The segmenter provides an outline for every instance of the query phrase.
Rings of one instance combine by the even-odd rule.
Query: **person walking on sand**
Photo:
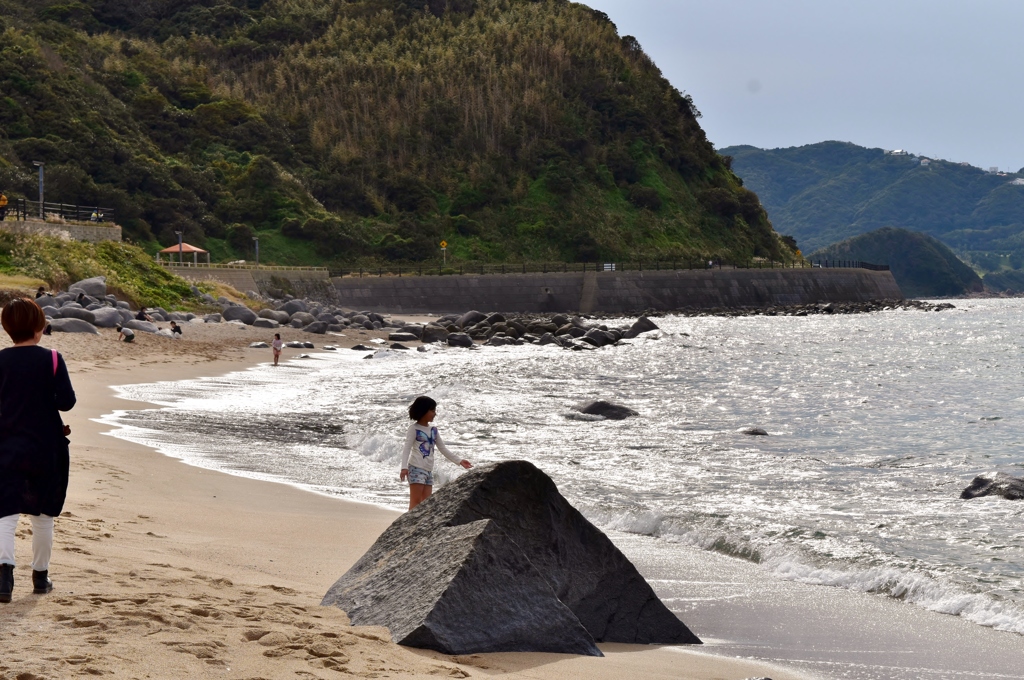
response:
[[[34,595],[52,591],[53,585],[48,575],[53,542],[54,520],[62,511],[66,496],[69,476],[69,428],[63,424],[60,413],[74,408],[76,398],[65,363],[59,353],[38,346],[47,320],[40,307],[30,298],[18,298],[7,303],[0,314],[3,329],[10,336],[15,346],[0,350],[0,603],[10,603],[14,587],[15,534],[20,514],[29,515],[32,528],[32,578]]]
[[[400,481],[409,480],[410,500],[409,509],[411,510],[431,495],[433,483],[432,473],[435,448],[451,461],[467,469],[472,467],[470,461],[458,457],[451,453],[443,443],[436,427],[429,425],[435,418],[437,405],[435,400],[424,395],[415,399],[408,411],[409,416],[414,422],[408,429],[402,455]]]
[[[273,366],[278,366],[279,360],[283,347],[283,342],[279,333],[275,334],[275,335],[271,345],[272,347],[274,363]]]

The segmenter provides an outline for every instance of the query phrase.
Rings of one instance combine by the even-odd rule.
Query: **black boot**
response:
[[[48,577],[48,570],[39,571],[33,570],[32,576],[34,589],[33,594],[45,594],[51,592],[53,588],[53,583]]]
[[[14,584],[14,565],[4,564],[0,564],[0,603],[11,603]]]

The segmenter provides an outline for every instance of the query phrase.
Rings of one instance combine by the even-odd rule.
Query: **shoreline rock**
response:
[[[665,606],[627,558],[558,492],[553,480],[529,462],[511,461],[475,468],[444,487],[414,509],[398,518],[359,561],[330,588],[321,604],[345,609],[354,625],[385,625],[399,644],[436,650],[450,655],[507,651],[553,652],[601,656],[595,642],[619,642],[633,644],[700,644],[700,640]]]

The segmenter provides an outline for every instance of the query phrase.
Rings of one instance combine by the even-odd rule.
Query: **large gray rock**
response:
[[[301,329],[305,332],[319,334],[325,334],[328,329],[328,324],[324,322],[319,321],[315,321],[305,326]]]
[[[35,298],[35,301],[41,308],[49,306],[50,307],[56,307],[57,304],[54,298],[50,294],[46,294],[39,297]]]
[[[257,318],[252,325],[253,327],[269,329],[276,329],[280,327],[280,323],[275,320],[266,318]]]
[[[629,339],[634,338],[645,332],[658,329],[658,326],[646,316],[641,316],[623,335],[623,337]]]
[[[290,320],[292,326],[297,327],[304,327],[318,320],[310,313],[300,311],[291,315]],[[297,321],[300,325],[296,326]]]
[[[60,317],[67,319],[79,319],[87,322],[92,325],[96,324],[95,312],[78,307],[73,307],[66,305],[60,309]]]
[[[580,412],[591,415],[598,415],[611,420],[620,420],[639,415],[637,412],[627,407],[605,401],[599,400],[586,403],[577,407]]]
[[[79,281],[69,286],[68,292],[76,294],[82,292],[89,296],[96,298],[101,298],[106,295],[107,289],[104,275]]]
[[[550,478],[527,461],[512,461],[477,468],[453,481],[390,526],[363,557],[331,587],[321,604],[343,608],[354,625],[385,625],[400,644],[457,654],[509,651],[530,651],[601,655],[594,641],[648,644],[700,644],[700,640],[665,606],[627,558],[595,527],[563,498]]]
[[[60,311],[58,308],[51,306],[43,306],[42,310],[45,316],[49,319],[56,318],[60,318]]]
[[[256,313],[247,307],[241,306],[230,306],[223,309],[222,314],[223,321],[240,321],[247,325],[252,325],[254,321],[258,318]]]
[[[159,329],[154,323],[147,321],[143,321],[136,319],[132,319],[123,325],[126,327],[143,332],[152,333],[156,333]]]
[[[420,339],[415,334],[403,332],[394,332],[388,334],[388,340],[392,342],[412,342]]]
[[[53,332],[82,333],[98,334],[99,333],[95,326],[88,322],[81,319],[73,318],[63,318],[59,319],[52,319],[50,323]]]
[[[429,325],[423,328],[421,336],[421,342],[425,343],[443,342],[447,340],[449,333],[446,329],[438,326]]]
[[[475,310],[464,313],[456,322],[456,325],[462,328],[468,328],[486,319],[487,315]]]
[[[281,324],[287,324],[290,318],[289,312],[276,310],[265,309],[258,312],[258,317],[266,319],[271,319]]]
[[[468,335],[464,333],[452,333],[447,336],[446,340],[449,346],[458,347],[472,347],[474,343],[473,339]]]
[[[93,310],[94,319],[95,317],[94,325],[103,328],[112,328],[117,325],[122,324],[122,317],[120,313],[116,308],[109,307]]]
[[[994,475],[984,475],[975,477],[971,484],[961,492],[961,499],[969,499],[993,495],[1000,496],[1012,500],[1024,500],[1024,478],[1017,478],[1001,472]]]
[[[306,312],[308,308],[307,304],[302,300],[291,300],[278,307],[278,310],[286,312],[291,316],[297,312]]]

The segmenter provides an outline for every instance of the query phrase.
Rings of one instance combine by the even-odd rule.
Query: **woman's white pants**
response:
[[[54,531],[54,518],[46,515],[34,516],[28,514],[32,529],[32,539],[33,554],[32,569],[38,571],[48,571],[52,550]],[[11,515],[0,518],[0,564],[15,564],[15,534],[20,515]]]

